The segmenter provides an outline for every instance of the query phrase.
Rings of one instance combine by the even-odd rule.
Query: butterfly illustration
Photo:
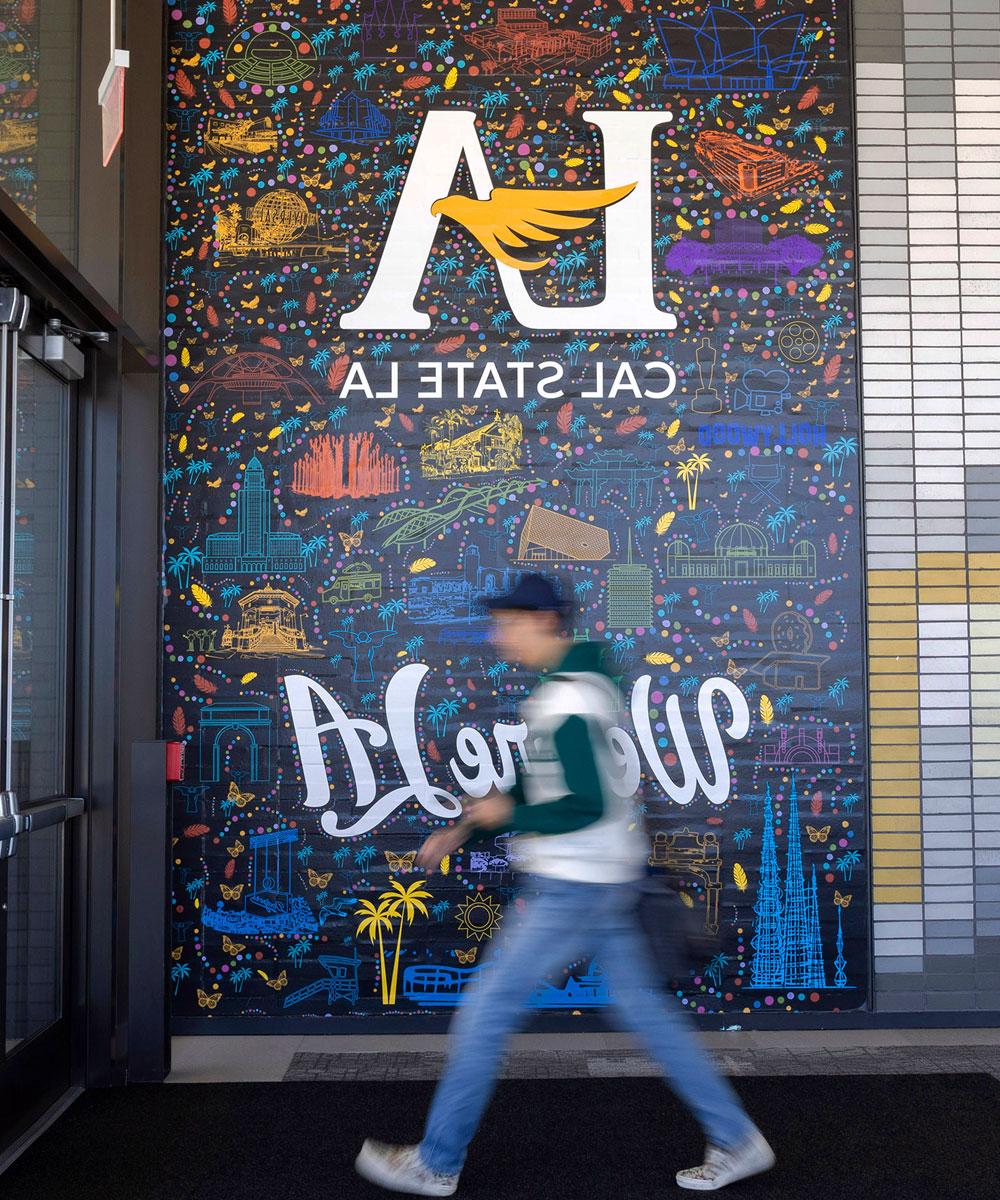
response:
[[[725,376],[725,383],[732,383],[736,381],[738,377],[738,372],[724,372]]]
[[[727,675],[737,680],[747,673],[748,668],[740,668],[736,666],[734,660],[730,659],[727,662]]]
[[[198,1006],[204,1008],[215,1009],[222,998],[222,992],[209,994],[200,988],[197,991]]]
[[[191,364],[190,370],[195,374],[200,374],[203,372],[205,363],[201,362],[203,363]]]
[[[364,530],[360,529],[355,533],[349,533],[342,531],[338,531],[345,553],[349,554],[352,549],[360,548]]]
[[[227,799],[237,807],[241,809],[247,806],[255,797],[254,793],[240,791],[237,783],[230,781]]]
[[[679,442],[672,444],[668,443],[669,450],[674,454],[680,454],[686,452],[688,448],[685,439],[682,437]]]
[[[183,946],[179,946],[171,950],[171,957],[175,962],[180,961],[183,951]]]
[[[816,828],[806,824],[806,830],[809,836],[810,842],[815,843],[819,842],[823,843],[827,842],[831,830],[831,826],[827,825],[820,828]]]
[[[328,422],[326,418],[321,419],[310,419],[310,427],[316,431],[320,431],[325,428]]]
[[[246,949],[246,945],[234,942],[225,934],[222,935],[222,947],[225,953],[232,955],[239,954]]]
[[[275,991],[279,991],[286,987],[288,982],[287,971],[283,969],[275,979],[271,979],[264,971],[258,969],[258,973],[265,981],[267,986]]]
[[[475,963],[478,951],[478,947],[473,947],[467,950],[455,948],[453,952],[461,964],[470,964]]]
[[[310,887],[325,888],[329,883],[334,872],[322,873],[317,873],[313,868],[308,867],[308,879]]]
[[[641,406],[637,406],[633,407],[629,406],[627,409],[628,415],[636,415],[640,414],[642,410]]]
[[[581,100],[585,101],[590,99],[593,94],[593,90],[586,90],[581,88],[577,83],[574,88],[574,94],[577,100]]]
[[[235,844],[226,848],[230,856],[234,859],[244,852],[245,848],[244,844],[238,839]]]
[[[224,900],[231,900],[238,901],[241,897],[243,889],[245,885],[241,884],[230,886],[220,882],[220,890]]]
[[[776,129],[780,130],[784,130],[788,128],[791,122],[791,118],[787,118],[784,120],[775,119],[773,123]]]
[[[846,909],[849,905],[852,899],[852,894],[842,895],[839,890],[835,890],[834,899],[835,905]]]
[[[752,353],[756,348],[756,343],[750,343],[742,342],[741,344],[744,351],[748,353]]]
[[[302,355],[297,357],[293,356],[289,356],[289,361],[292,366],[302,366],[304,361],[304,355]]]
[[[408,873],[413,869],[416,856],[415,850],[402,855],[398,855],[388,849],[384,853],[391,872]]]
[[[308,507],[300,510],[298,509],[294,509],[295,515],[299,517],[305,517],[308,512]]]
[[[830,104],[824,105],[818,105],[819,112],[826,116],[831,115],[834,111],[836,103],[832,102]]]
[[[719,647],[724,647],[729,645],[730,641],[730,632],[727,630],[722,636],[712,636],[711,639],[714,644]]]

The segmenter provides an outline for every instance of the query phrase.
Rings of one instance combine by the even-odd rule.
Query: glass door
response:
[[[0,1146],[30,1124],[70,1085],[69,977],[71,946],[68,901],[74,818],[83,810],[83,800],[69,795],[72,679],[70,574],[74,488],[72,418],[73,387],[21,349],[17,329],[0,325],[0,384],[3,412],[0,440],[0,872]]]

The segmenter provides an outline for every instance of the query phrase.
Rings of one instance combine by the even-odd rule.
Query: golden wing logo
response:
[[[266,985],[276,991],[282,990],[288,983],[287,971],[283,969],[277,978],[272,979],[262,970],[258,970],[258,974],[265,980]]]
[[[223,899],[237,901],[241,898],[242,892],[245,885],[241,884],[230,886],[220,882],[220,889]]]
[[[198,1005],[202,1008],[207,1008],[214,1010],[222,999],[222,993],[209,994],[199,988],[197,992]]]
[[[255,797],[253,793],[241,791],[235,782],[230,782],[227,799],[237,807],[241,809],[247,806]]]
[[[308,870],[308,877],[309,885],[313,887],[322,888],[327,887],[332,877],[333,872],[323,873],[318,873],[310,867]]]
[[[404,873],[408,873],[413,870],[416,857],[416,851],[411,851],[402,855],[398,855],[391,851],[387,850],[384,853],[391,872]]]
[[[222,947],[225,953],[232,955],[237,955],[246,949],[246,944],[237,943],[233,941],[225,934],[222,935]]]
[[[806,829],[811,843],[826,843],[830,834],[831,826],[827,825],[820,828],[816,828],[806,824]]]
[[[599,211],[627,197],[637,185],[633,183],[613,188],[579,189],[530,189],[501,187],[492,189],[488,200],[478,200],[455,194],[436,200],[431,207],[431,215],[444,215],[464,226],[489,254],[502,263],[521,271],[539,270],[549,262],[549,255],[539,258],[516,258],[510,251],[529,251],[558,240],[569,230],[582,230],[593,224]]]

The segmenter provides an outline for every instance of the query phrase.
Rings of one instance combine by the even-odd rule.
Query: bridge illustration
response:
[[[497,483],[456,487],[449,491],[443,499],[428,507],[407,506],[394,509],[380,519],[374,529],[385,533],[384,548],[391,549],[418,545],[424,549],[446,527],[463,517],[486,515],[490,505],[514,494],[520,493],[537,481],[525,479],[516,479]]]

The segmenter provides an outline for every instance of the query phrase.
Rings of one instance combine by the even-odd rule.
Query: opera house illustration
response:
[[[669,578],[742,579],[813,579],[816,574],[816,552],[813,544],[805,540],[795,543],[788,553],[775,553],[769,545],[767,537],[758,527],[745,523],[735,523],[722,527],[715,540],[712,554],[695,554],[686,542],[679,540],[672,542],[666,549],[664,574]]]

